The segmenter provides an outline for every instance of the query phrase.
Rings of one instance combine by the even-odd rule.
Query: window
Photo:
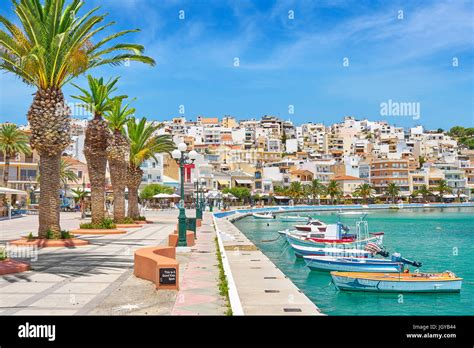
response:
[[[79,179],[81,179],[83,176],[83,172],[82,171],[78,171],[78,175],[77,173]]]

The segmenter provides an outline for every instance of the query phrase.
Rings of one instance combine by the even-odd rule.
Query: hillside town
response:
[[[403,202],[454,201],[461,202],[471,200],[474,183],[474,151],[443,130],[428,130],[418,126],[406,129],[392,125],[385,121],[358,120],[353,117],[345,117],[342,122],[329,125],[321,123],[306,123],[298,125],[274,116],[264,116],[260,119],[240,120],[227,115],[222,118],[198,116],[195,120],[177,117],[165,122],[158,132],[162,134],[170,134],[176,144],[184,142],[190,151],[194,150],[199,154],[194,163],[185,165],[185,201],[191,203],[198,179],[208,203],[222,208],[226,205],[254,205],[312,203],[357,203],[368,200],[372,203],[391,201]],[[87,120],[72,119],[71,135],[72,141],[63,154],[64,163],[77,175],[65,183],[64,198],[67,198],[67,189],[90,189],[88,170],[84,153],[84,145]],[[30,204],[35,202],[35,192],[39,191],[37,178],[39,157],[34,151],[27,155],[19,153],[10,161],[8,187],[29,192],[28,199]],[[165,186],[178,190],[180,180],[178,165],[170,154],[160,153],[142,163],[143,175],[140,190],[150,185]],[[5,163],[4,154],[0,152],[0,177],[3,177]],[[111,193],[110,176],[107,170],[107,188]],[[26,125],[20,127],[27,135],[30,127]]]

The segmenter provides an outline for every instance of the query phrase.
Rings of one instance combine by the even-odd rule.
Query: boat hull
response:
[[[364,250],[356,249],[344,249],[336,248],[316,247],[312,247],[296,245],[289,243],[296,256],[297,257],[312,256],[310,255],[317,256],[323,256],[346,257],[358,257],[369,258],[373,256],[371,253]]]
[[[360,272],[397,273],[402,271],[403,265],[399,262],[393,262],[389,260],[377,259],[349,258],[319,257],[305,256],[306,266],[312,270],[317,271],[331,271],[354,272]]]
[[[332,246],[336,248],[348,249],[351,248],[363,248],[367,244],[371,242],[381,245],[383,240],[383,235],[374,236],[368,239],[362,240],[354,240],[350,241],[341,239],[342,240],[337,240],[311,239],[305,239],[303,236],[293,235],[290,233],[286,233],[287,243],[311,247]]]
[[[439,278],[433,279],[405,279],[402,272],[400,280],[398,275],[383,275],[378,277],[374,276],[360,275],[359,272],[352,273],[348,272],[331,272],[332,279],[335,285],[339,290],[348,291],[381,292],[399,293],[403,292],[418,293],[431,293],[454,292],[460,292],[462,285],[462,278],[444,279]]]

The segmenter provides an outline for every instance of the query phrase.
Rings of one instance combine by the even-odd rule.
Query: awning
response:
[[[277,196],[279,195],[273,197],[276,199],[281,199],[279,200],[286,199],[290,199],[290,197],[286,196]]]
[[[253,184],[252,180],[244,179],[235,179],[236,183],[238,184],[242,184],[249,185]]]
[[[217,180],[217,182],[221,185],[229,185],[230,181],[231,180],[224,180],[220,179],[222,180]]]
[[[24,195],[28,195],[28,193],[24,191],[13,189],[8,188],[4,187],[0,187],[0,194],[9,194]]]

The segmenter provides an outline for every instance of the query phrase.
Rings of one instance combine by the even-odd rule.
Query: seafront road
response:
[[[168,236],[176,227],[178,211],[146,212],[147,219],[155,222],[139,228],[127,229],[127,233],[122,235],[94,236],[78,236],[89,241],[90,245],[73,248],[44,248],[31,255],[31,271],[16,274],[0,276],[0,315],[188,315],[204,314],[211,315],[222,315],[226,312],[225,300],[219,295],[218,284],[218,270],[214,240],[215,232],[211,226],[213,220],[209,213],[205,213],[203,225],[198,233],[197,243],[189,253],[179,253],[177,257],[180,264],[180,283],[181,287],[179,291],[157,291],[153,283],[134,277],[133,272],[134,251],[139,248],[157,245],[166,245]],[[9,241],[28,235],[31,231],[35,236],[38,223],[38,216],[28,216],[17,219],[0,221],[0,245],[7,245]],[[76,229],[82,221],[78,213],[61,213],[61,225],[63,229]]]

